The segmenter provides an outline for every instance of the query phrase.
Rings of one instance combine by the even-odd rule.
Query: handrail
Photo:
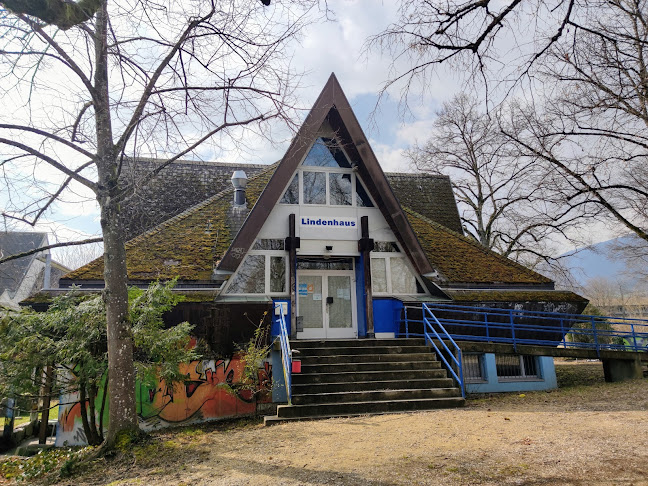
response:
[[[282,359],[284,378],[288,404],[291,405],[292,385],[291,381],[292,379],[292,351],[290,345],[288,331],[282,304],[283,303],[275,304],[275,309],[278,309],[280,328],[280,340]]]
[[[433,303],[423,304],[424,308],[417,306],[409,306],[410,309],[420,309],[424,316],[426,312],[432,313],[456,340],[495,342],[513,344],[515,350],[518,345],[560,346],[567,348],[594,349],[599,357],[601,350],[648,352],[648,320],[643,319],[558,313]],[[423,317],[418,320],[411,317],[416,314],[411,311],[404,315],[406,335],[417,335],[412,330],[416,321],[426,327]]]
[[[446,339],[450,341],[454,349],[454,352],[449,348],[425,314],[423,314],[423,319],[426,325],[424,331],[426,344],[428,339],[435,349],[438,355],[444,363],[449,371],[457,382],[462,394],[462,397],[465,398],[465,391],[463,375],[462,356],[461,350],[453,339],[429,308],[427,304],[423,303],[423,308],[431,317]],[[443,352],[439,348],[428,332],[428,328],[432,330],[438,341],[443,345],[444,349],[451,358],[457,368],[459,375],[455,372],[454,368],[446,359]]]

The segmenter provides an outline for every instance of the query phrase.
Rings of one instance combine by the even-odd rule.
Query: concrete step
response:
[[[293,395],[302,394],[332,393],[341,392],[368,391],[381,390],[394,390],[406,388],[428,389],[431,388],[448,388],[454,386],[454,380],[451,378],[444,377],[442,378],[400,380],[364,381],[355,381],[335,383],[317,383],[293,384]]]
[[[430,398],[406,400],[395,400],[320,404],[296,405],[279,405],[277,408],[277,417],[282,418],[293,418],[298,417],[302,418],[324,416],[342,416],[360,414],[373,414],[400,411],[427,410],[443,408],[450,408],[464,406],[465,400],[460,397],[449,397],[447,398]]]
[[[399,354],[395,353],[389,354],[359,354],[337,355],[315,356],[307,356],[295,355],[294,358],[302,360],[302,365],[334,363],[353,363],[376,362],[391,362],[420,361],[436,361],[436,354],[428,351],[424,353],[408,353]]]
[[[368,402],[396,400],[408,400],[419,399],[456,397],[462,395],[457,388],[451,387],[449,388],[419,389],[405,389],[383,390],[363,391],[309,394],[293,394],[292,401],[293,405],[343,403]]]
[[[430,349],[426,346],[367,346],[363,347],[359,346],[351,347],[313,347],[303,348],[293,347],[291,342],[292,349],[297,352],[293,354],[293,358],[298,359],[301,357],[322,356],[348,355],[355,354],[407,354],[430,353]]]
[[[344,417],[346,418],[351,417],[364,417],[369,414],[364,413],[359,413],[355,414],[346,414],[342,416],[336,415],[322,415],[306,417],[289,417],[281,418],[277,416],[264,416],[264,426],[270,426],[282,423],[302,421],[313,420],[323,420]],[[416,413],[420,410],[413,410],[409,411],[403,411],[383,412],[374,415],[386,415],[410,413]]]
[[[316,347],[369,347],[374,346],[378,347],[385,346],[422,346],[426,344],[424,338],[395,338],[393,339],[348,339],[326,340],[290,340],[291,347],[301,349]]]
[[[338,383],[364,381],[405,380],[440,378],[447,378],[447,373],[445,369],[435,369],[431,370],[402,370],[347,372],[310,374],[306,373],[292,374],[292,383],[295,385],[311,383]]]
[[[403,362],[378,362],[356,363],[337,363],[315,364],[306,364],[302,363],[301,374],[341,373],[344,372],[382,371],[415,370],[428,370],[441,369],[441,363],[438,361],[407,361]]]

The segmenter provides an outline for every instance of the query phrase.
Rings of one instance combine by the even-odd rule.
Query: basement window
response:
[[[474,383],[485,382],[486,380],[483,364],[483,354],[469,353],[463,353],[463,374],[465,382]]]
[[[495,355],[498,381],[509,381],[532,380],[537,380],[542,378],[540,374],[536,356],[520,355]]]

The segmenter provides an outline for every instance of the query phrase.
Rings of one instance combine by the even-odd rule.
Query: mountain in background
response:
[[[571,270],[573,276],[580,286],[585,286],[588,280],[599,278],[606,278],[614,281],[621,280],[633,286],[638,282],[638,278],[632,276],[632,271],[627,267],[626,262],[613,250],[621,246],[626,246],[635,241],[633,236],[627,235],[601,242],[585,247],[574,252],[570,252],[562,256],[562,263]]]

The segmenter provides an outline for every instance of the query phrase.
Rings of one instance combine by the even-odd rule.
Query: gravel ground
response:
[[[558,366],[562,389],[558,391],[471,398],[465,408],[449,410],[282,424],[267,428],[256,422],[222,424],[201,428],[180,429],[155,435],[149,442],[111,460],[99,460],[75,477],[60,483],[72,486],[99,484],[124,485],[330,485],[432,485],[477,484],[648,485],[648,379],[611,384],[603,383],[600,363],[566,363]]]

